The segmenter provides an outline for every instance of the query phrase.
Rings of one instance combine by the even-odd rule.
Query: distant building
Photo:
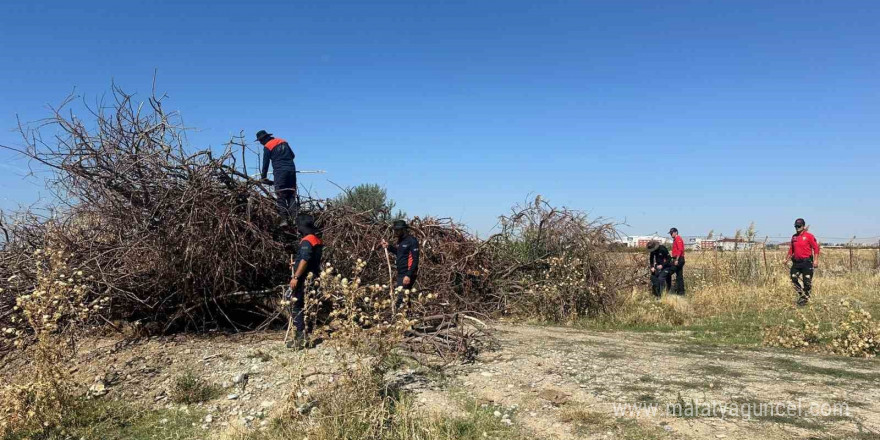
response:
[[[655,236],[626,236],[621,238],[619,242],[624,244],[628,247],[635,248],[646,248],[649,242],[653,240],[659,241],[662,244],[670,244],[670,239],[666,237]]]
[[[744,239],[730,238],[723,238],[716,241],[716,248],[723,251],[746,250],[753,248],[755,244],[754,242],[749,242]]]
[[[712,250],[716,248],[717,242],[716,240],[707,238],[703,238],[698,240],[698,249],[703,250]]]

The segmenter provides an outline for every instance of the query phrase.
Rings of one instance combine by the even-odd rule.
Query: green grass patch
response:
[[[615,433],[614,438],[626,440],[656,440],[670,438],[669,434],[660,428],[642,425],[633,419],[618,417],[616,418],[607,414],[581,409],[575,409],[564,412],[559,419],[564,423],[574,425],[574,430],[577,435],[583,436],[610,431]]]
[[[818,421],[811,418],[801,417],[793,417],[778,415],[770,415],[768,416],[753,417],[754,420],[775,424],[782,424],[792,426],[803,429],[817,431],[824,431],[825,425]]]
[[[617,352],[607,351],[603,351],[596,354],[597,357],[604,359],[614,360],[617,359],[622,359],[626,357],[624,354]]]
[[[273,440],[281,438],[307,438],[315,440],[357,439],[378,438],[390,440],[481,440],[487,438],[503,440],[525,440],[529,437],[523,435],[515,427],[507,425],[494,415],[495,408],[491,406],[484,407],[472,399],[467,399],[463,404],[463,416],[449,416],[427,415],[418,412],[413,408],[411,398],[405,396],[391,407],[391,413],[381,420],[351,420],[344,425],[332,422],[334,418],[352,419],[359,416],[350,414],[326,414],[313,420],[318,426],[308,426],[292,420],[275,419],[269,429],[261,432],[241,433],[232,440]],[[364,433],[378,434],[380,437],[360,436]],[[329,424],[326,428],[321,424]]]
[[[754,347],[762,345],[765,327],[779,324],[794,316],[791,310],[773,310],[761,313],[753,312],[719,315],[708,317],[695,317],[691,322],[680,325],[664,324],[649,324],[618,321],[612,316],[581,320],[576,324],[578,327],[598,331],[627,331],[641,333],[660,333],[656,339],[660,342],[670,342],[683,343],[678,350],[687,354],[706,354],[698,348],[690,350],[687,345],[702,347]]]
[[[806,364],[789,358],[777,357],[770,361],[771,366],[777,371],[788,373],[793,373],[824,376],[836,379],[850,380],[873,381],[880,380],[880,373],[869,373],[844,369],[843,368],[821,367]]]
[[[641,385],[625,384],[620,387],[621,390],[629,392],[638,393],[652,393],[657,390],[653,387]]]
[[[637,402],[646,403],[655,403],[659,402],[657,401],[655,396],[651,394],[642,394],[638,396],[637,395],[636,400]]]
[[[699,379],[691,381],[681,380],[668,379],[666,380],[658,380],[657,383],[677,389],[694,390],[709,389],[712,382]]]
[[[222,393],[222,389],[218,386],[209,383],[200,378],[193,371],[187,371],[176,378],[170,393],[170,397],[173,402],[178,403],[191,404],[204,402],[219,397]]]
[[[700,371],[707,375],[713,376],[728,377],[732,377],[737,378],[743,376],[743,373],[739,372],[727,367],[720,365],[708,364],[710,365],[702,365],[698,367],[698,371]]]
[[[189,412],[177,410],[153,410],[121,402],[114,402],[99,400],[80,400],[66,412],[59,428],[49,430],[13,433],[4,436],[3,440],[58,440],[77,439],[128,440],[193,440],[207,438],[207,433],[200,428],[200,422],[204,416],[204,412],[190,408]]]

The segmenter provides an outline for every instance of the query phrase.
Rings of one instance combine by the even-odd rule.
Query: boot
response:
[[[802,307],[807,305],[810,299],[809,295],[801,295],[798,300],[797,302],[797,306]]]
[[[287,342],[286,346],[291,349],[298,350],[306,348],[306,339],[304,333],[300,331],[296,331],[296,332],[293,338]]]

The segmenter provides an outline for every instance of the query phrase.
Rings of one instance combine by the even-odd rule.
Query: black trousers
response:
[[[292,297],[287,299],[291,301],[290,312],[293,317],[294,329],[301,334],[305,332],[304,303],[305,280],[300,280],[297,285],[296,289],[292,293]]]
[[[413,275],[410,279],[410,283],[405,285],[403,282],[405,274],[397,274],[397,281],[396,286],[404,286],[402,291],[398,292],[396,303],[396,306],[399,307],[402,305],[404,298],[404,294],[403,290],[410,290],[414,285],[417,279],[417,275]]]
[[[685,264],[685,259],[683,256],[678,258],[677,264],[673,265],[670,271],[670,273],[667,279],[667,290],[671,290],[670,289],[672,283],[671,280],[673,273],[676,279],[674,288],[673,292],[679,295],[685,295],[685,286],[683,274],[683,268]]]
[[[800,298],[809,298],[811,291],[814,272],[812,259],[805,259],[801,260],[794,260],[790,270],[791,281]],[[803,279],[803,284],[802,286],[799,278]]]
[[[652,294],[657,298],[661,297],[665,283],[667,286],[667,290],[669,290],[668,286],[671,282],[670,278],[671,276],[671,267],[664,266],[662,269],[654,271],[651,276],[651,280]]]
[[[275,187],[277,208],[280,216],[284,219],[291,218],[295,218],[298,213],[297,188],[296,176],[295,171],[276,171],[274,175],[275,181]]]

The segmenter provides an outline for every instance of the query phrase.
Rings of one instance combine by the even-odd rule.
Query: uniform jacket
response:
[[[683,240],[679,234],[674,238],[671,255],[673,258],[684,257],[685,248]]]
[[[806,231],[804,231],[799,234],[794,234],[791,240],[791,244],[788,251],[789,258],[800,260],[811,258],[813,255],[818,256],[820,252],[820,247],[814,235]]]
[[[306,236],[301,240],[300,245],[294,264],[294,268],[298,267],[301,261],[307,261],[306,271],[303,275],[304,278],[311,272],[315,278],[320,275],[320,268],[323,249],[323,242],[314,233]]]
[[[286,172],[291,172],[295,174],[296,170],[294,162],[295,155],[289,145],[284,139],[276,138],[269,140],[264,146],[261,176],[264,180],[267,176],[270,162],[277,181],[279,174]]]
[[[419,244],[417,239],[411,235],[407,235],[395,246],[390,244],[387,249],[395,255],[397,274],[412,277],[417,274],[419,262]]]
[[[651,252],[649,258],[650,267],[653,268],[657,265],[661,265],[667,267],[671,265],[670,255],[668,249],[664,245],[660,245],[657,249]]]

